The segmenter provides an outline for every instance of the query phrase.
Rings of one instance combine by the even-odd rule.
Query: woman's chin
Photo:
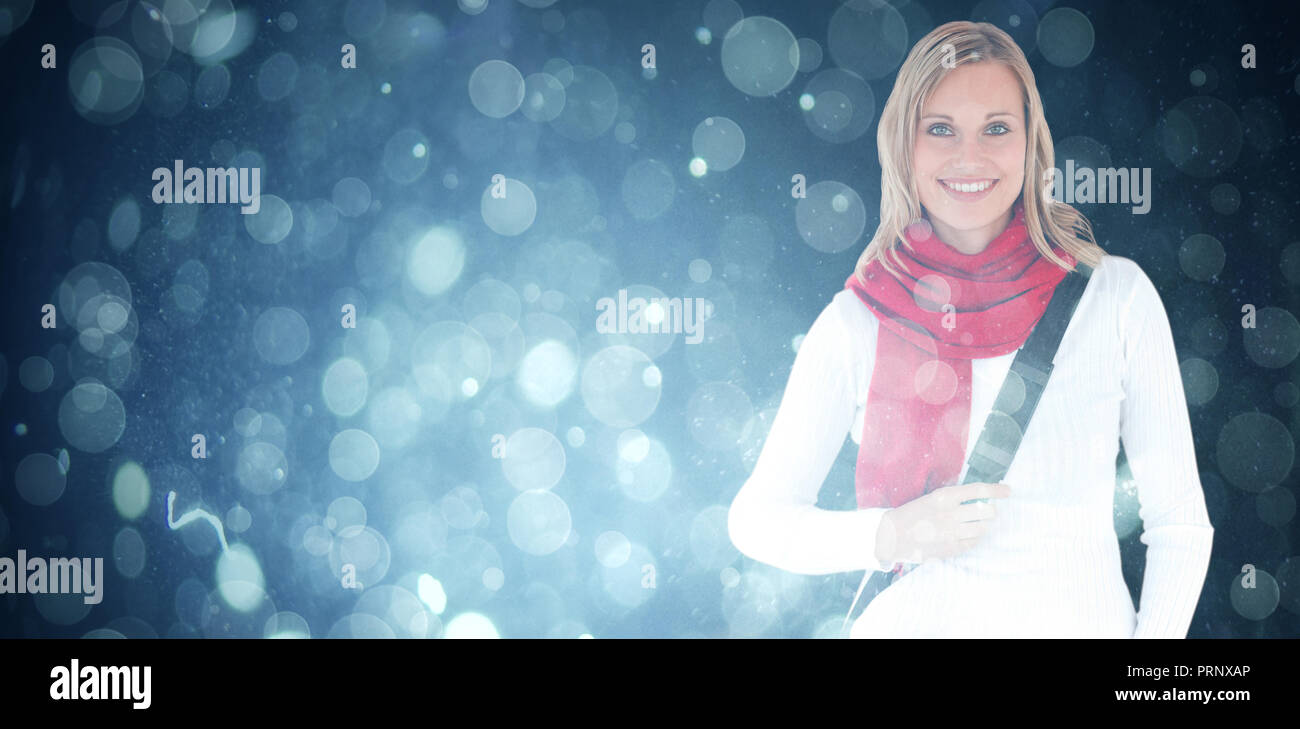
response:
[[[993,204],[983,204],[969,208],[964,206],[957,209],[945,205],[933,206],[925,205],[924,209],[932,224],[936,222],[951,229],[958,230],[970,230],[977,229],[990,225],[1006,216],[1011,209],[1011,203],[1005,205]]]

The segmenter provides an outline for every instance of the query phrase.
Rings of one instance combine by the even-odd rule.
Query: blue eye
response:
[[[994,136],[1001,136],[1009,133],[1010,129],[1004,124],[1000,122],[996,122],[988,128],[991,130],[999,127],[1005,131],[994,133]],[[948,125],[941,123],[937,123],[927,129],[927,133],[936,136],[949,136],[949,134],[935,134],[935,130],[941,128],[948,129]]]

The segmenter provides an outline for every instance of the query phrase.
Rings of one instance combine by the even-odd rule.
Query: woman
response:
[[[1053,144],[1031,70],[1021,50],[1004,32],[986,23],[954,22],[935,29],[915,46],[902,66],[879,123],[878,148],[882,171],[881,224],[846,285],[815,321],[799,347],[787,387],[754,472],[734,499],[729,516],[730,538],[746,556],[792,572],[891,571],[894,579],[852,624],[851,637],[1185,637],[1205,578],[1214,533],[1204,504],[1176,353],[1163,303],[1146,274],[1131,259],[1108,255],[1093,241],[1089,221],[1041,187],[1054,167]],[[967,460],[1013,361],[1060,282],[1080,261],[1093,269],[1054,359],[1055,367],[1002,484],[963,483]],[[1121,437],[1137,485],[1147,556],[1138,612],[1123,578],[1113,515],[1116,458]],[[816,497],[848,431],[858,445],[856,512],[818,509]]]

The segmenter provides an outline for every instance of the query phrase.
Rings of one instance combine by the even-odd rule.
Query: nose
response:
[[[979,135],[968,135],[960,140],[956,152],[955,165],[959,170],[974,171],[982,169],[983,151],[980,145],[982,140]]]

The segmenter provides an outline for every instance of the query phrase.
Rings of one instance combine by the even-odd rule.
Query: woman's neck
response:
[[[988,225],[970,229],[956,229],[933,216],[929,217],[932,228],[941,241],[965,255],[975,255],[981,252],[1000,234],[1007,228],[1012,219],[1012,210],[1010,208]]]

